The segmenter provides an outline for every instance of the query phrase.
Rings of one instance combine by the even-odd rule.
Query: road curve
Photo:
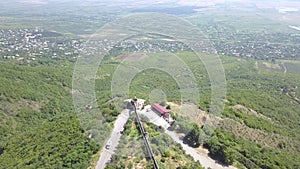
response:
[[[191,147],[186,144],[184,144],[182,140],[181,141],[179,137],[175,132],[167,130],[166,131],[165,133],[169,135],[173,140],[181,145],[185,151],[185,153],[191,155],[194,159],[195,161],[199,161],[202,166],[206,168],[219,169],[237,169],[233,166],[224,166],[218,163],[207,155],[208,154],[201,153],[195,149]]]
[[[166,129],[171,126],[161,117],[151,110],[147,111],[146,110],[138,111],[138,113],[145,115],[149,120],[152,123],[158,126],[161,126],[167,130],[165,130],[166,132],[165,133],[169,135],[173,140],[174,141],[181,144],[186,153],[187,154],[191,155],[194,159],[195,161],[199,161],[202,166],[206,168],[211,167],[209,168],[218,169],[236,169],[235,167],[231,166],[224,166],[219,164],[214,160],[207,155],[208,154],[201,153],[195,149],[185,144],[183,144],[182,140],[180,140],[178,135],[174,131],[170,131]]]
[[[103,148],[101,152],[101,156],[98,161],[96,168],[97,169],[104,169],[107,164],[110,161],[111,157],[115,152],[114,152],[119,143],[121,136],[120,131],[122,131],[124,126],[129,118],[130,116],[130,110],[126,109],[121,112],[121,113],[117,118],[114,124],[114,128],[112,132],[110,137],[107,142],[108,144],[110,141],[110,148],[106,150],[105,145]],[[197,150],[187,145],[182,142],[177,134],[173,131],[166,130],[165,133],[169,135],[174,141],[182,145],[183,149],[185,153],[191,155],[194,159],[195,161],[199,161],[202,166],[206,168],[221,169],[237,169],[233,166],[224,166],[220,164],[216,161],[211,158],[206,154],[205,153],[201,153]],[[155,117],[156,115],[157,114],[151,111],[148,112],[144,111],[136,111],[140,114],[143,114],[150,118],[150,122],[155,123],[153,124],[159,125],[157,124],[164,126],[161,121],[159,116]],[[145,114],[145,113],[149,113],[150,114]]]

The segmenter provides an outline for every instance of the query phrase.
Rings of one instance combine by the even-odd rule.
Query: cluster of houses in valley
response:
[[[131,39],[118,42],[117,40],[101,39],[97,39],[89,40],[84,38],[72,39],[62,34],[52,31],[37,28],[35,29],[0,29],[0,58],[23,60],[30,62],[31,61],[37,60],[42,57],[46,57],[52,59],[69,57],[74,59],[80,55],[92,55],[100,49],[105,52],[139,52],[150,53],[164,51],[174,52],[178,51],[191,50],[186,44],[172,39],[162,38],[153,39],[149,38]],[[238,40],[231,39],[228,37],[212,37],[212,43],[218,54],[242,57],[250,57],[267,59],[280,58],[300,58],[300,36],[281,33],[275,34],[268,34],[260,36],[253,34],[241,34],[230,33]]]
[[[49,31],[42,29],[13,29],[15,30],[10,29],[6,30],[0,30],[0,57],[7,59],[12,59],[33,61],[39,59],[37,58],[46,56],[52,58],[57,58],[63,56],[67,56],[77,54],[79,53],[82,47],[80,40],[73,40],[65,38],[63,35],[58,33]]]
[[[188,50],[187,46],[182,43],[175,41],[166,40],[148,41],[130,40],[118,42],[113,40],[105,39],[95,39],[91,40],[83,39],[71,39],[66,37],[62,34],[55,32],[37,28],[35,29],[4,29],[0,30],[0,58],[33,61],[37,60],[42,57],[46,57],[52,59],[68,57],[72,57],[76,58],[79,54],[86,55],[91,55],[100,50],[98,49],[108,52],[115,50],[121,51],[142,52],[174,51],[183,50]]]
[[[173,52],[179,51],[190,50],[190,48],[185,44],[181,42],[169,40],[165,39],[166,40],[153,40],[143,41],[131,40],[123,41],[114,46],[114,48],[119,49],[124,51],[143,52],[147,53],[154,52],[166,51]]]
[[[283,33],[269,34],[244,34],[240,33],[238,34],[236,33],[231,35],[231,37],[217,37],[213,40],[213,44],[219,54],[230,56],[244,57],[248,57],[260,59],[268,59],[277,58],[275,59],[284,58],[291,58],[293,59],[300,58],[300,37],[297,33],[296,35]]]

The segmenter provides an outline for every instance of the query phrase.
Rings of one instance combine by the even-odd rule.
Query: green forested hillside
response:
[[[226,163],[232,164],[236,161],[244,166],[248,168],[299,168],[300,164],[300,137],[299,133],[300,125],[300,105],[298,101],[300,94],[296,89],[300,83],[299,72],[293,73],[286,73],[261,69],[255,66],[259,60],[247,59],[242,59],[227,57],[222,58],[226,72],[228,93],[227,98],[228,101],[225,107],[223,120],[221,122],[220,127],[205,144],[210,150],[211,155],[221,159]],[[279,59],[278,63],[282,62]]]
[[[98,150],[98,146],[86,136],[73,110],[71,93],[71,67],[62,67],[58,66],[48,67],[49,66],[38,67],[20,66],[7,63],[1,63],[0,70],[0,117],[0,168],[6,169],[13,168],[86,168],[92,155]]]
[[[73,109],[71,92],[72,66],[61,66],[57,64],[50,66],[23,66],[2,61],[0,69],[0,97],[1,101],[0,118],[0,160],[2,168],[87,168],[92,155],[100,149],[94,142],[89,139],[81,126]],[[261,61],[253,59],[242,59],[226,56],[221,57],[226,74],[227,82],[227,92],[226,105],[220,122],[216,131],[204,144],[210,151],[211,156],[226,164],[234,164],[239,167],[256,168],[299,168],[300,135],[298,134],[300,117],[299,110],[299,91],[297,87],[300,83],[299,74],[295,73],[272,71],[255,66]],[[166,93],[167,99],[175,102],[180,100],[178,87],[169,75],[164,72],[154,70],[150,72],[146,70],[135,77],[131,83],[130,90],[131,95],[147,99],[151,91],[158,87],[163,89]],[[120,62],[114,58],[109,58],[99,68],[97,76],[101,77],[96,80],[96,91],[98,103],[105,121],[106,127],[115,119],[118,114],[111,103],[110,89],[113,73]],[[181,52],[176,54],[189,66],[201,88],[199,107],[207,112],[210,107],[210,96],[209,81],[203,65],[199,62],[195,62],[196,56],[188,52]],[[105,138],[107,131],[98,137]],[[190,128],[187,123],[184,127]]]
[[[261,60],[247,58],[241,58],[222,56],[221,59],[226,72],[227,86],[227,91],[226,104],[222,114],[222,118],[215,132],[204,144],[210,151],[210,155],[214,158],[226,164],[233,164],[241,168],[245,167],[250,168],[299,168],[300,137],[299,133],[300,107],[298,99],[300,94],[297,86],[300,84],[299,72],[293,73],[267,70],[256,66]],[[158,87],[164,91],[168,100],[176,102],[180,100],[178,87],[171,77],[167,73],[157,70],[148,70],[140,73],[133,79],[130,88],[130,93],[132,97],[136,96],[149,100],[149,93]],[[206,71],[201,62],[196,62],[197,57],[189,52],[180,52],[176,55],[184,60],[192,71],[201,89],[199,107],[205,111],[209,111],[210,95],[209,82]],[[102,65],[102,70],[98,73],[109,75],[97,81],[98,87],[102,86],[101,90],[108,90],[110,86],[104,84],[110,84],[113,73],[118,61],[114,60],[113,64],[108,61]],[[185,130],[190,128],[189,124],[181,124],[182,119],[177,119],[178,124]],[[275,63],[270,62],[267,64],[279,64],[283,61],[279,60]]]
[[[233,165],[238,168],[289,169],[300,169],[300,40],[299,13],[298,9],[285,9],[284,5],[294,7],[300,4],[294,0],[284,0],[244,3],[229,0],[220,3],[169,1],[157,3],[156,1],[119,1],[112,3],[108,1],[32,0],[12,0],[0,2],[0,169],[73,168],[91,168],[99,156],[95,155],[102,147],[113,127],[114,122],[121,111],[115,101],[122,97],[122,94],[112,94],[113,77],[126,56],[133,54],[128,60],[135,62],[141,54],[151,56],[173,56],[186,64],[187,68],[172,61],[166,62],[160,58],[162,64],[172,64],[172,70],[168,72],[155,67],[139,72],[130,80],[128,97],[146,98],[147,105],[151,100],[151,95],[156,92],[166,97],[165,106],[171,109],[171,114],[176,121],[172,129],[196,145],[203,144],[208,150],[211,157],[226,165]],[[217,118],[210,118],[211,107],[212,87],[218,81],[211,81],[206,65],[192,52],[191,44],[185,44],[184,39],[192,39],[196,37],[177,38],[176,32],[183,32],[189,35],[197,28],[203,33],[203,39],[199,39],[199,43],[212,47],[212,52],[220,57],[225,71],[226,81],[226,97],[221,97],[225,104]],[[144,125],[149,134],[152,146],[162,168],[201,168],[200,164],[184,154],[182,147],[176,144],[157,127],[145,120]],[[79,88],[72,89],[72,77],[76,60],[85,56],[89,59],[99,48],[107,52],[96,75],[79,77],[78,81],[85,84],[95,80],[95,100],[75,110],[85,118],[79,118],[74,109],[72,93],[82,94]],[[123,136],[124,142],[120,142],[119,148],[108,167],[112,168],[139,165],[152,168],[146,161],[142,147],[138,147],[141,151],[125,154],[126,146],[137,143],[133,140],[141,136],[132,117],[126,125]],[[199,89],[199,100],[193,102],[200,108],[196,119],[190,119],[188,110],[178,110],[182,100],[181,92],[194,85],[187,80],[184,90],[175,80],[181,76],[194,77]],[[178,23],[171,19],[169,23],[158,17],[154,18],[155,22],[147,19],[145,13],[141,16],[136,12],[157,12],[175,14],[174,19],[178,18]],[[134,19],[127,16],[137,16],[137,20],[144,18],[143,24],[159,28],[154,30],[139,30]],[[193,75],[183,73],[172,77],[172,71],[189,69]],[[173,31],[187,28],[180,24],[185,19],[192,24],[189,30]],[[173,24],[172,30],[154,31],[165,28]],[[127,35],[134,35],[121,40],[116,39]],[[82,69],[90,70],[90,65],[84,65]],[[167,151],[161,150],[162,145],[168,147]],[[187,135],[190,131],[198,137]],[[186,99],[187,105],[193,101]],[[151,138],[155,134],[159,139]],[[116,38],[108,39],[114,34]],[[208,125],[202,126],[206,120]],[[163,21],[160,26],[158,21]]]

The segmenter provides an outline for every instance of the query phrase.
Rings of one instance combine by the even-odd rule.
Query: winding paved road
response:
[[[170,127],[169,123],[168,123],[161,117],[151,110],[147,111],[143,110],[142,111],[138,111],[138,113],[142,114],[149,118],[150,122],[158,126],[163,126],[161,127],[165,128],[165,133],[169,135],[174,141],[182,145],[182,146],[186,153],[187,154],[191,155],[194,159],[195,161],[199,161],[203,167],[207,168],[209,167],[213,169],[236,169],[235,167],[231,166],[225,166],[221,165],[211,158],[206,154],[205,153],[201,153],[197,150],[183,143],[183,141],[181,140],[176,132],[167,130],[168,127]]]
[[[201,153],[195,149],[191,147],[186,144],[184,144],[182,140],[181,141],[179,137],[175,132],[167,130],[166,131],[165,133],[169,135],[174,141],[181,144],[186,153],[187,154],[191,155],[194,159],[195,161],[199,161],[202,166],[206,168],[211,167],[209,168],[216,169],[236,169],[235,167],[231,166],[224,166],[218,163],[207,155],[208,154],[202,153]]]
[[[120,130],[121,131],[123,131],[125,125],[130,116],[130,110],[126,109],[124,110],[123,110],[117,118],[114,124],[114,128],[109,139],[108,140],[106,144],[107,146],[109,143],[110,147],[108,148],[106,148],[106,146],[103,147],[101,155],[97,163],[96,168],[97,169],[104,169],[106,165],[110,162],[111,157],[115,152],[117,146],[118,146],[121,136]]]
[[[126,109],[121,112],[114,124],[114,128],[112,133],[108,141],[106,142],[111,145],[109,149],[103,148],[101,156],[98,161],[96,168],[97,169],[104,169],[107,164],[110,160],[111,156],[113,155],[116,148],[119,143],[121,136],[120,131],[122,131],[124,126],[129,118],[130,114],[130,111]],[[182,145],[182,146],[186,153],[187,154],[191,155],[194,159],[195,161],[199,161],[202,166],[206,168],[219,169],[236,169],[235,167],[231,166],[224,166],[220,164],[216,161],[211,158],[206,154],[205,153],[201,153],[197,150],[183,143],[182,141],[176,133],[172,131],[166,130],[165,133],[169,135],[174,141]],[[137,111],[137,113],[142,114],[149,118],[150,122],[156,125],[161,126],[166,129],[169,127],[169,124],[153,111],[148,111],[142,110],[144,111]]]

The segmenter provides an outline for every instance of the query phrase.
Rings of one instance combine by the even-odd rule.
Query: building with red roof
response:
[[[165,117],[165,118],[169,118],[169,116],[170,110],[169,110],[162,106],[156,103],[153,103],[151,106],[152,110],[153,109],[161,115]]]

